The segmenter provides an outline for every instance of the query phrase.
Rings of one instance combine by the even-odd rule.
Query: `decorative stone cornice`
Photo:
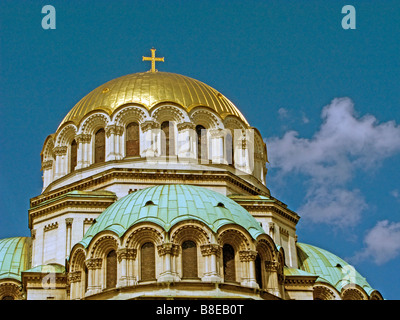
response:
[[[58,227],[58,222],[54,222],[54,223],[49,224],[44,227],[44,230],[45,232],[50,230],[57,229]]]
[[[120,126],[113,124],[115,125],[110,125],[105,128],[105,132],[107,137],[108,137],[112,134],[117,135],[119,136],[123,134],[124,128],[125,127]]]
[[[202,255],[205,256],[207,256],[213,254],[217,256],[219,256],[221,252],[221,246],[217,244],[205,244],[200,247]]]
[[[122,248],[117,250],[117,257],[119,262],[120,262],[124,259],[131,260],[135,260],[137,255],[137,249],[129,248]]]
[[[85,260],[86,265],[88,269],[97,269],[101,268],[102,263],[102,259],[100,258],[93,258]]]
[[[249,250],[242,250],[244,251],[239,251],[239,257],[241,262],[255,261],[254,260],[256,259],[257,255],[257,251]]]

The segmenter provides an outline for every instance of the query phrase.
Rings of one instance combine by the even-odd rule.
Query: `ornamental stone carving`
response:
[[[112,134],[120,136],[122,135],[124,131],[124,127],[115,125],[110,125],[105,128],[105,131],[107,137],[108,137]]]
[[[257,251],[249,250],[242,250],[244,251],[239,251],[239,257],[241,262],[255,261],[254,260],[256,259],[257,255]]]
[[[147,132],[149,130],[158,129],[160,128],[160,124],[158,122],[152,121],[146,121],[141,124],[142,133],[143,132]]]
[[[51,169],[53,165],[53,161],[51,160],[46,160],[48,161],[44,161],[42,164],[42,170],[47,170]]]
[[[61,156],[66,155],[67,151],[67,146],[58,146],[54,148],[53,149],[53,153],[57,156]]]
[[[135,260],[137,255],[137,249],[129,248],[122,248],[117,251],[117,257],[119,262],[120,262],[124,259],[129,260]]]
[[[205,256],[207,256],[213,254],[217,256],[219,256],[221,252],[221,248],[220,245],[216,244],[205,244],[200,247],[202,255]]]
[[[177,255],[179,251],[179,247],[176,245],[172,243],[164,243],[162,244],[157,246],[157,248],[159,256],[164,256],[162,255],[168,254]]]
[[[91,136],[90,134],[86,134],[82,133],[82,134],[77,135],[75,139],[77,142],[78,143],[89,143],[91,140]]]
[[[81,281],[81,273],[83,272],[79,271],[75,271],[73,272],[69,272],[68,277],[68,279],[70,283],[79,282]]]
[[[102,259],[100,258],[93,258],[85,260],[86,265],[88,269],[97,269],[101,268],[102,263]]]
[[[266,261],[264,262],[265,270],[268,272],[275,272],[277,271],[279,266],[278,262],[272,261]]]
[[[195,130],[195,124],[191,122],[184,122],[182,123],[178,123],[177,126],[178,132],[179,132],[190,129]]]

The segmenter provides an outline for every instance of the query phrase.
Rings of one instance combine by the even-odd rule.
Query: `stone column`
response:
[[[132,286],[137,284],[137,276],[133,267],[133,261],[136,260],[137,250],[132,248],[122,248],[117,251],[117,256],[119,264],[118,273],[118,278],[117,287]]]
[[[181,158],[185,158],[196,159],[196,141],[195,136],[196,138],[195,125],[190,122],[185,122],[177,124],[178,136],[178,146],[177,155]]]
[[[280,296],[279,286],[278,277],[278,263],[273,261],[266,261],[264,262],[265,272],[265,285],[268,292],[274,295],[279,296]]]
[[[178,250],[176,245],[172,243],[164,243],[158,246],[157,247],[159,256],[164,258],[163,259],[163,270],[157,280],[159,282],[171,282],[180,281],[180,279],[175,270],[172,269],[171,256],[176,255],[176,254]]]
[[[73,218],[67,218],[65,219],[66,225],[66,251],[65,255],[66,257],[69,256],[71,250],[72,232],[72,226]]]
[[[101,273],[102,259],[100,258],[92,258],[85,261],[88,271],[88,286],[87,290],[86,295],[87,296],[101,292],[101,282],[100,284],[101,277]]]
[[[105,128],[106,138],[106,161],[115,160],[120,160],[123,158],[121,145],[122,143],[122,136],[124,129],[122,126],[112,125],[110,125]]]
[[[222,282],[222,279],[217,269],[217,259],[220,255],[221,251],[221,247],[217,244],[207,244],[200,247],[202,255],[205,257],[206,261],[206,270],[203,277],[202,276],[202,281],[207,282]]]
[[[219,164],[225,163],[224,158],[224,137],[225,135],[224,130],[220,129],[211,129],[213,130],[209,130],[211,138],[210,140],[211,142],[211,157],[212,163]]]
[[[67,171],[66,172],[67,166],[67,161],[66,157],[67,153],[67,146],[58,146],[53,149],[53,152],[56,158],[55,167],[55,173],[54,180],[55,180],[65,175],[66,175]]]
[[[81,169],[87,167],[91,164],[91,160],[89,156],[90,151],[90,147],[91,135],[89,134],[78,134],[75,139],[78,145],[77,154],[77,163],[76,170]]]
[[[82,285],[81,280],[81,276],[82,272],[80,271],[76,271],[68,273],[68,280],[70,284],[71,288],[70,289],[70,300],[82,298],[81,295],[81,287]]]
[[[53,180],[53,160],[47,160],[42,163],[43,177],[43,191]]]
[[[243,251],[239,251],[239,257],[241,262],[245,264],[245,271],[246,277],[243,277],[243,279],[241,283],[241,285],[250,287],[255,288],[259,288],[259,286],[255,278],[255,260],[257,256],[257,251],[249,250],[245,250]]]
[[[158,156],[161,152],[160,129],[160,124],[154,121],[146,121],[141,124],[141,129],[144,135],[143,148],[143,156],[146,157],[154,157]]]

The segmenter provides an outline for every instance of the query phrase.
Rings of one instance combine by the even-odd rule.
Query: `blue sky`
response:
[[[352,263],[363,276],[388,299],[399,299],[400,235],[400,107],[400,19],[400,1],[282,1],[150,1],[40,1],[2,0],[0,14],[0,123],[2,128],[0,161],[2,169],[0,173],[0,238],[29,235],[27,212],[30,198],[41,193],[40,151],[47,135],[54,132],[65,115],[84,95],[105,82],[125,74],[147,71],[150,65],[141,61],[141,56],[149,56],[151,47],[157,48],[157,56],[165,56],[165,62],[157,65],[158,70],[182,74],[202,81],[217,89],[233,101],[252,125],[258,128],[266,141],[270,160],[267,184],[273,195],[303,216],[298,225],[299,241],[325,248]],[[41,28],[42,7],[49,4],[56,8],[56,30],[46,30]],[[356,10],[356,30],[344,30],[341,25],[343,5],[352,4]]]

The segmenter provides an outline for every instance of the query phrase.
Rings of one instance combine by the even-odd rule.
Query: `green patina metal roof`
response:
[[[13,237],[11,238],[0,239],[0,280],[5,279],[12,279],[16,280],[21,281],[21,272],[24,271],[30,267],[30,254],[31,238],[27,237]]]
[[[40,265],[28,270],[25,270],[24,273],[64,273],[66,270],[64,266],[57,264],[49,264],[47,265]]]
[[[152,222],[158,224],[167,231],[178,222],[190,219],[198,220],[204,223],[208,226],[215,232],[223,225],[232,223],[240,225],[246,229],[254,239],[264,232],[259,224],[250,213],[234,201],[219,193],[202,187],[187,185],[161,185],[143,189],[130,194],[120,199],[109,207],[96,219],[96,223],[91,226],[80,243],[87,247],[93,237],[100,232],[106,230],[110,230],[121,236],[125,233],[128,228],[137,223],[144,222]]]
[[[302,270],[319,276],[315,282],[322,282],[330,284],[340,292],[344,286],[351,284],[355,284],[361,287],[369,296],[374,290],[368,283],[365,278],[358,273],[353,266],[350,265],[342,259],[327,251],[314,246],[302,243],[297,243],[297,251],[299,267]]]

